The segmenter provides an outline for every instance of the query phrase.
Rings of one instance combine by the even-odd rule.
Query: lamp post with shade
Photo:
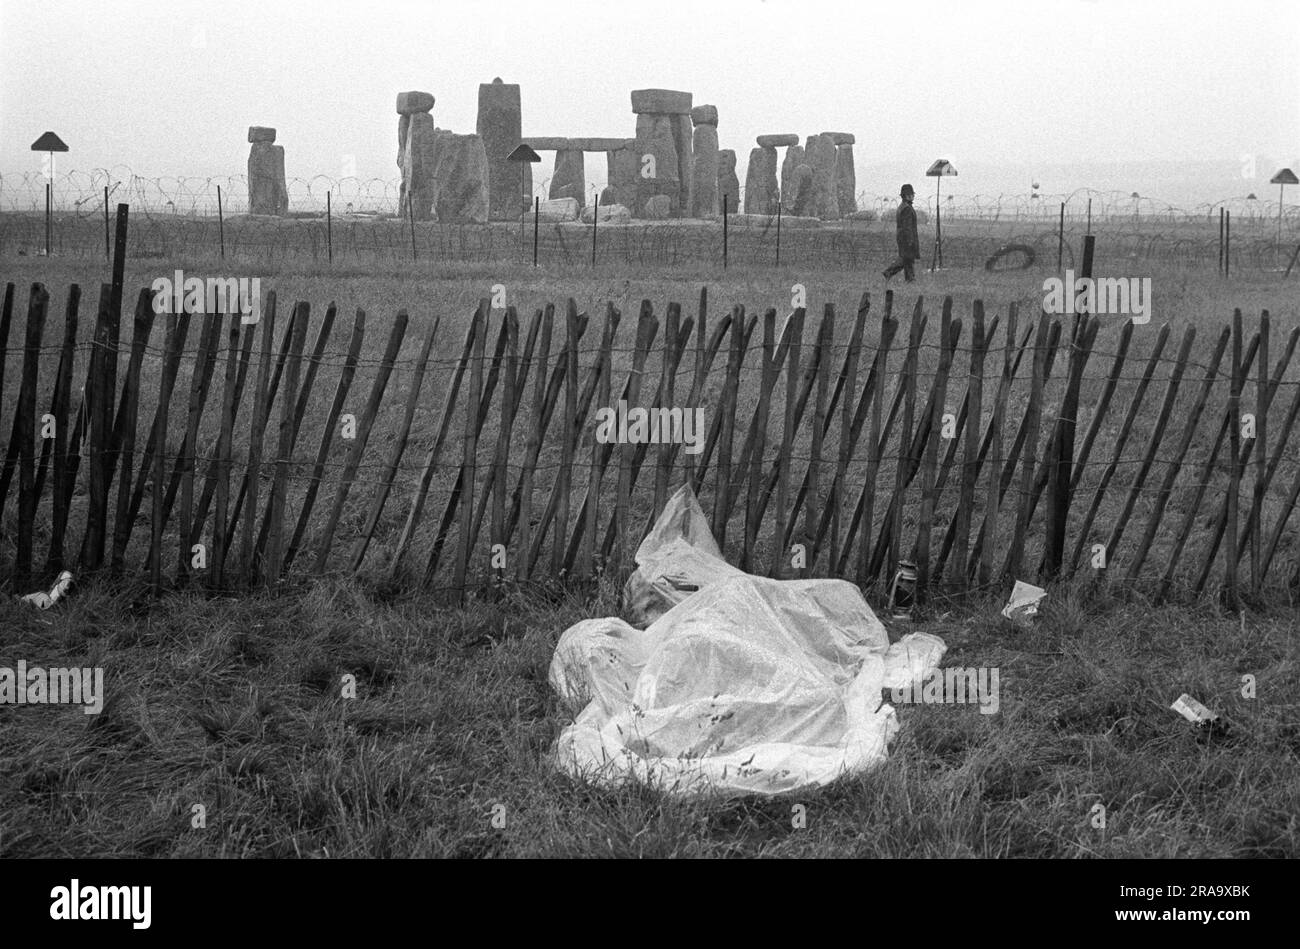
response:
[[[31,150],[47,152],[46,214],[45,255],[49,256],[51,252],[52,208],[52,188],[54,177],[54,153],[59,152],[66,152],[70,150],[57,134],[51,131],[47,131],[31,144]]]
[[[1282,168],[1270,179],[1270,183],[1279,184],[1279,205],[1277,235],[1277,242],[1280,247],[1281,242],[1283,213],[1283,199],[1285,186],[1289,184],[1300,184],[1300,180],[1290,168]]]
[[[941,209],[940,204],[940,178],[957,175],[957,171],[947,159],[939,159],[934,162],[926,172],[926,176],[936,177],[936,202],[935,206],[936,228],[935,248],[930,271],[934,272],[937,268],[942,269]]]

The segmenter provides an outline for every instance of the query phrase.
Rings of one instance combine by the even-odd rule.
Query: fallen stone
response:
[[[637,114],[690,114],[692,107],[692,93],[660,89],[643,89],[631,91],[632,111]]]
[[[799,136],[796,134],[769,134],[767,135],[758,135],[756,141],[758,146],[769,148],[793,146],[799,144]]]
[[[580,210],[578,203],[573,197],[560,198],[540,201],[537,208],[538,220],[546,223],[569,222],[577,220]]]
[[[248,143],[275,143],[277,132],[275,128],[267,127],[251,126],[248,130]]]
[[[581,219],[583,223],[591,224],[594,215],[599,224],[625,224],[631,222],[631,210],[625,206],[617,204],[605,205],[603,197],[597,213],[597,209],[591,206],[584,208],[581,213]]]
[[[646,202],[646,217],[655,220],[669,219],[672,213],[672,201],[668,195],[659,194],[651,196]]]
[[[845,216],[845,219],[854,222],[874,222],[878,220],[879,216],[875,210],[869,209],[863,209],[854,211]]]
[[[717,106],[706,104],[693,107],[690,113],[692,122],[695,126],[704,125],[711,125],[716,127],[718,123],[718,115]]]
[[[396,101],[396,112],[403,115],[430,112],[436,103],[433,95],[427,92],[417,91],[399,92]]]

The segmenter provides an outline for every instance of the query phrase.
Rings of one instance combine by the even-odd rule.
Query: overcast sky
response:
[[[983,164],[1166,159],[1233,160],[1252,153],[1289,161],[1300,154],[1300,9],[1292,0],[1225,3],[1220,0],[1069,0],[866,3],[807,0],[565,0],[561,2],[258,0],[212,3],[175,0],[99,3],[58,0],[0,0],[0,173],[39,168],[29,145],[50,128],[72,147],[58,169],[126,166],[144,176],[242,175],[247,162],[246,128],[252,124],[276,126],[290,176],[396,177],[396,92],[414,88],[434,93],[436,125],[465,133],[474,131],[478,84],[496,77],[522,84],[523,134],[632,136],[629,90],[648,86],[684,90],[719,109],[721,146],[735,148],[743,165],[757,133],[855,132],[858,165],[893,161],[925,167],[936,157]]]

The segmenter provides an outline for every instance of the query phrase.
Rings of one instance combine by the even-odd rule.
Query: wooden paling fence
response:
[[[807,310],[710,313],[706,290],[693,314],[643,301],[634,322],[608,304],[598,327],[574,302],[537,309],[524,327],[515,309],[493,310],[485,298],[464,323],[447,315],[414,321],[402,310],[371,340],[367,313],[357,310],[344,347],[333,304],[317,319],[304,301],[281,313],[271,292],[254,324],[232,314],[155,315],[150,290],[139,292],[127,340],[121,326],[121,290],[104,284],[88,341],[80,332],[80,287],[69,288],[61,335],[50,324],[51,295],[40,283],[29,289],[25,328],[17,328],[18,292],[8,283],[0,316],[0,458],[0,583],[21,594],[65,568],[146,576],[155,590],[192,585],[226,591],[270,587],[293,577],[359,574],[403,587],[495,595],[518,584],[583,584],[609,572],[621,578],[669,495],[684,482],[696,489],[719,544],[747,571],[786,577],[835,575],[883,594],[900,560],[916,563],[918,599],[1078,574],[1139,586],[1159,599],[1214,590],[1229,600],[1297,583],[1292,515],[1300,492],[1300,448],[1292,436],[1300,405],[1300,385],[1292,365],[1300,328],[1291,329],[1276,355],[1267,312],[1247,337],[1241,312],[1198,349],[1199,331],[1081,316],[1025,318],[1014,304],[989,317],[979,300],[959,317],[948,297],[934,314],[921,297],[897,307],[891,290],[878,313],[866,293],[847,322],[828,304],[818,321]],[[623,402],[633,407],[704,409],[700,443],[617,443],[597,439],[596,410]]]

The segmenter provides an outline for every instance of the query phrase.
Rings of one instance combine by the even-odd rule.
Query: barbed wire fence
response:
[[[45,245],[45,184],[52,185],[52,248],[61,255],[89,257],[106,254],[105,213],[121,202],[130,205],[137,257],[207,256],[219,251],[226,257],[268,262],[332,260],[359,264],[410,259],[498,262],[526,258],[531,252],[531,219],[521,242],[519,220],[474,224],[408,222],[399,217],[400,179],[317,176],[288,179],[289,212],[284,218],[249,214],[246,176],[144,177],[121,167],[45,175],[41,172],[0,174],[0,253],[37,254]],[[1284,270],[1300,240],[1300,206],[1279,206],[1265,199],[1234,198],[1185,208],[1130,193],[1078,189],[1067,194],[950,195],[942,200],[944,267],[982,269],[1004,248],[1028,248],[1010,269],[1074,264],[1074,248],[1087,231],[1104,234],[1105,265],[1132,268],[1150,264],[1172,264],[1195,268],[1217,265],[1220,211],[1230,213],[1233,267],[1266,272]],[[783,264],[831,269],[859,269],[893,255],[893,218],[898,198],[859,191],[857,213],[844,220],[817,224],[787,217],[783,231],[772,218],[735,217],[725,238],[718,222],[661,221],[602,227],[594,261],[664,267],[723,261],[741,265]],[[549,264],[581,264],[593,258],[587,223],[546,223],[538,228],[538,256]],[[936,198],[930,195],[921,207],[923,228],[933,227]]]

